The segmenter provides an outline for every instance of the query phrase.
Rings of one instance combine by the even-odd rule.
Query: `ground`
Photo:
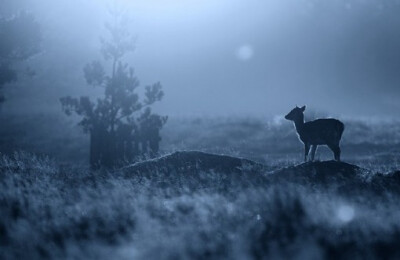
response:
[[[297,163],[279,168],[247,159],[193,151],[173,152],[160,158],[145,161],[114,170],[89,171],[78,167],[61,167],[54,160],[25,153],[17,153],[12,157],[3,156],[0,166],[0,259],[144,259],[304,259],[339,258],[372,259],[376,258],[395,259],[400,258],[400,222],[400,212],[398,204],[400,193],[400,172],[393,171],[384,173],[351,164],[332,161],[321,161],[310,163]]]

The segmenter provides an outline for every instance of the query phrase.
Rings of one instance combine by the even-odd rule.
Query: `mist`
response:
[[[400,259],[400,120],[397,114],[400,107],[400,0],[392,0],[108,0],[0,0],[0,259]]]
[[[243,1],[156,1],[65,1],[6,1],[2,3],[2,13],[12,15],[8,10],[23,10],[31,12],[40,25],[43,37],[42,51],[27,62],[35,71],[35,77],[19,81],[4,89],[8,99],[14,101],[3,104],[3,111],[19,111],[21,105],[37,112],[59,109],[59,97],[66,95],[96,95],[96,90],[86,85],[83,78],[82,69],[87,62],[99,58],[99,37],[106,35],[103,24],[110,21],[110,9],[116,8],[124,11],[130,32],[137,37],[135,53],[125,60],[131,64],[143,85],[159,80],[163,85],[166,93],[165,100],[157,106],[157,110],[172,116],[269,116],[286,114],[293,106],[306,104],[313,109],[335,115],[354,116],[397,117],[400,76],[398,69],[400,65],[399,1],[364,1],[261,1],[257,0]]]

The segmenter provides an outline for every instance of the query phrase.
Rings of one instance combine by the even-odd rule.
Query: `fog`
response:
[[[99,37],[106,36],[103,24],[111,20],[109,10],[117,7],[125,12],[129,30],[137,37],[135,53],[125,60],[132,65],[143,86],[160,80],[165,92],[165,99],[157,105],[157,110],[170,116],[217,116],[221,115],[246,116],[268,116],[285,114],[295,105],[307,104],[309,108],[335,115],[360,116],[395,117],[400,106],[398,102],[400,95],[400,30],[400,1],[361,0],[351,1],[271,0],[267,1],[255,0],[203,0],[100,1],[90,0],[51,0],[21,1],[1,0],[1,13],[5,18],[21,10],[31,12],[40,25],[42,36],[42,48],[40,53],[32,57],[24,64],[35,71],[35,77],[26,77],[3,88],[8,100],[2,106],[2,111],[26,112],[26,106],[30,112],[60,111],[59,97],[66,96],[97,95],[98,90],[86,85],[82,70],[85,64],[93,60],[101,59]]]
[[[400,119],[397,115],[400,105],[400,0],[0,0],[0,259],[400,259]]]

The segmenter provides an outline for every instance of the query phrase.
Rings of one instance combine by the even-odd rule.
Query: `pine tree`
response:
[[[122,162],[133,162],[138,156],[146,154],[152,156],[158,154],[160,138],[160,130],[167,121],[167,117],[154,114],[151,109],[152,105],[162,99],[164,95],[161,84],[157,83],[145,87],[145,97],[142,101],[137,92],[140,85],[132,67],[123,62],[123,58],[129,53],[134,51],[135,45],[135,39],[128,32],[123,23],[122,17],[115,15],[116,21],[113,25],[107,23],[106,28],[110,34],[110,40],[101,40],[101,51],[105,60],[111,64],[110,75],[106,74],[104,67],[100,61],[91,62],[84,67],[85,81],[90,85],[104,88],[104,96],[93,102],[89,97],[85,96],[78,98],[66,97],[60,98],[64,112],[68,115],[75,113],[83,118],[79,123],[85,132],[90,134],[90,164],[94,169],[102,166],[113,167]]]

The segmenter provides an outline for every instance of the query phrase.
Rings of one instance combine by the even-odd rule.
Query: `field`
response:
[[[398,259],[400,255],[400,208],[398,203],[400,196],[400,123],[392,121],[347,121],[342,146],[344,163],[331,162],[331,152],[323,147],[317,152],[318,162],[302,164],[302,147],[289,123],[279,120],[241,119],[171,119],[164,130],[161,159],[144,160],[136,164],[113,170],[90,171],[81,161],[74,163],[76,154],[85,157],[85,137],[79,137],[82,142],[66,142],[70,151],[58,152],[63,131],[49,131],[52,135],[33,132],[22,139],[31,145],[29,151],[37,153],[17,152],[12,155],[3,155],[0,164],[0,259],[247,259],[333,259],[342,258],[365,259]],[[24,146],[18,136],[13,139],[20,147]],[[70,134],[63,138],[77,138]]]

